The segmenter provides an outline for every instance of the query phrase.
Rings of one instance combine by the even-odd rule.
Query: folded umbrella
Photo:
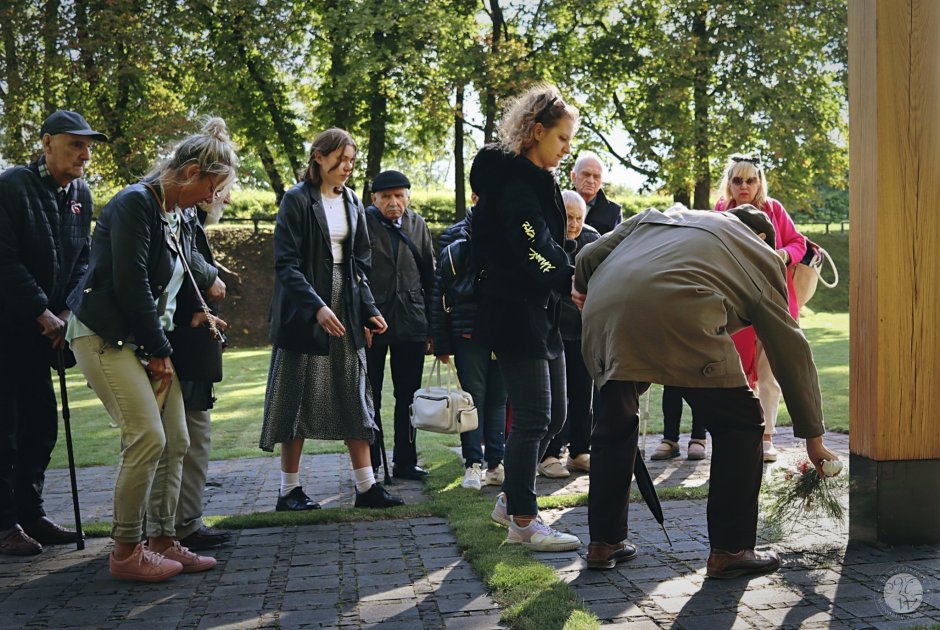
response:
[[[660,500],[657,493],[650,474],[647,468],[643,457],[638,455],[635,459],[634,470],[634,477],[636,485],[644,499],[652,514],[662,528],[668,542],[672,546],[671,540],[664,525],[664,517]]]

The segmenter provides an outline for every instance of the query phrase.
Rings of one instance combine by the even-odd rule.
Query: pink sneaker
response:
[[[130,556],[123,560],[117,560],[112,551],[109,557],[109,569],[112,576],[118,579],[147,582],[158,582],[166,580],[182,572],[184,568],[181,563],[149,550],[139,543],[134,549]]]
[[[197,555],[181,545],[177,539],[172,545],[161,552],[166,558],[177,562],[182,565],[182,573],[192,573],[205,571],[214,568],[217,564],[216,558]]]

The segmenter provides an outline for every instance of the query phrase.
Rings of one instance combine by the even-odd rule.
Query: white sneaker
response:
[[[555,479],[560,478],[566,478],[570,476],[570,472],[561,462],[558,458],[552,457],[546,457],[537,467],[537,471],[542,477]]]
[[[461,485],[465,488],[471,489],[480,490],[482,486],[482,480],[483,472],[479,463],[473,463],[470,467],[466,468],[464,478]]]
[[[501,486],[505,478],[505,471],[502,463],[500,463],[495,469],[485,471],[485,477],[484,484],[488,486],[492,485]]]
[[[774,446],[772,442],[766,440],[762,442],[763,454],[763,462],[775,462],[778,457],[778,451]]]
[[[497,500],[491,515],[491,519],[496,522],[507,527],[511,524],[511,520],[508,514],[505,502],[505,495],[501,493],[497,496]]]
[[[534,551],[569,551],[577,549],[580,545],[580,540],[576,536],[559,532],[551,528],[542,521],[539,515],[525,527],[520,527],[513,522],[510,524],[506,543],[523,545]]]

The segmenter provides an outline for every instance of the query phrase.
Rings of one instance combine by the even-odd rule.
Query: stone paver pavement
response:
[[[91,539],[82,553],[71,547],[51,547],[36,559],[0,558],[0,628],[38,627],[153,628],[285,627],[498,628],[500,612],[460,553],[448,525],[441,519],[425,518],[367,523],[279,527],[235,532],[234,544],[214,552],[220,566],[204,574],[185,575],[155,586],[115,582],[107,573],[107,539]],[[708,549],[703,501],[671,501],[663,504],[672,548],[643,504],[631,505],[631,537],[640,547],[640,558],[608,572],[584,571],[588,537],[586,508],[546,511],[543,516],[558,528],[578,535],[585,544],[577,553],[539,554],[605,624],[626,628],[885,628],[940,623],[940,546],[887,549],[847,545],[847,532],[833,523],[809,523],[770,546],[780,552],[785,564],[779,573],[750,580],[706,581],[703,571]],[[207,514],[236,514],[273,509],[278,481],[277,459],[266,457],[210,463]],[[345,455],[305,456],[300,477],[307,491],[326,508],[352,505],[352,474]],[[113,467],[79,469],[83,519],[109,519]],[[688,462],[684,458],[648,464],[659,485],[699,486],[707,481],[708,461]],[[73,519],[66,471],[50,471],[46,492],[48,513],[65,524]],[[905,573],[917,578],[923,595],[906,600],[884,597],[887,579]],[[565,494],[587,490],[587,475],[574,475],[566,480],[537,480],[540,494]],[[797,459],[803,451],[786,428],[776,440],[786,459]],[[423,500],[420,482],[399,482],[391,489],[411,503]],[[846,458],[849,437],[832,434],[826,442]],[[911,612],[896,612],[890,605],[909,606]],[[650,437],[646,446],[651,452],[659,438]],[[483,491],[493,496],[499,490],[491,487]],[[907,579],[912,596],[916,585]]]

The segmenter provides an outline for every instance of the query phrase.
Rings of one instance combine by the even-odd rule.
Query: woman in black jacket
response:
[[[402,500],[388,494],[381,484],[375,482],[369,447],[377,431],[365,357],[365,326],[380,335],[388,326],[375,304],[367,277],[372,262],[364,208],[352,190],[345,186],[356,157],[356,143],[346,131],[334,127],[319,134],[312,143],[309,164],[303,180],[283,196],[274,231],[275,283],[271,314],[272,353],[259,447],[270,452],[276,443],[281,443],[281,482],[276,511],[300,511],[320,508],[303,490],[299,482],[299,466],[305,438],[344,440],[348,448],[356,482],[356,507],[384,508],[403,504]]]
[[[120,579],[159,582],[179,573],[203,571],[215,566],[216,560],[191,553],[176,540],[174,516],[180,490],[182,462],[189,445],[181,388],[171,361],[172,348],[164,331],[172,329],[180,288],[190,280],[185,268],[188,264],[197,283],[212,296],[224,296],[224,285],[193,245],[195,214],[179,210],[223,193],[234,179],[237,159],[223,120],[216,118],[208,120],[202,131],[183,140],[170,157],[157,165],[141,182],[123,189],[104,207],[95,227],[88,271],[67,301],[72,313],[66,334],[83,374],[121,430],[122,453],[115,486],[112,534],[115,544],[108,563],[111,574]],[[148,546],[140,544],[145,512],[147,516]]]
[[[479,305],[474,328],[474,339],[496,353],[513,411],[513,426],[506,444],[504,492],[498,499],[492,518],[509,526],[507,542],[522,544],[540,552],[577,549],[579,538],[553,530],[538,518],[535,488],[535,469],[550,440],[564,423],[566,402],[564,353],[559,327],[559,294],[570,292],[573,270],[564,249],[567,217],[553,170],[569,151],[578,116],[576,108],[566,104],[554,86],[538,85],[511,102],[503,116],[499,145],[485,147],[476,155],[469,179],[480,200],[473,214],[472,251],[480,270]]]

